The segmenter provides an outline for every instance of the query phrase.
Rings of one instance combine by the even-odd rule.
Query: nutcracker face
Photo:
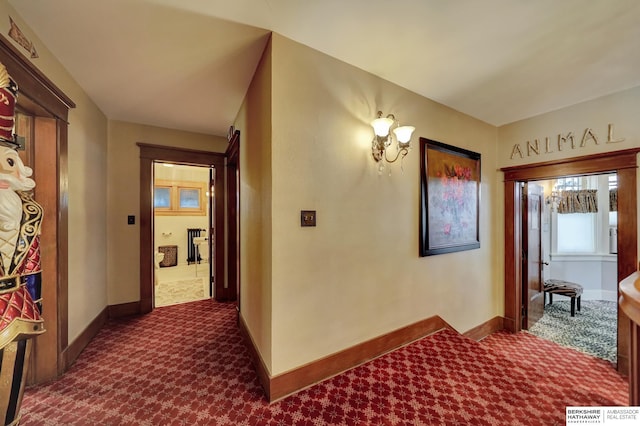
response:
[[[20,160],[16,151],[10,149],[8,150],[4,150],[0,155],[0,179],[3,179],[4,175],[11,175],[17,178],[20,178],[20,172],[19,168]]]
[[[31,189],[35,186],[35,182],[28,177],[32,175],[32,169],[24,165],[14,149],[6,147],[0,147],[0,189],[8,189],[26,191]]]

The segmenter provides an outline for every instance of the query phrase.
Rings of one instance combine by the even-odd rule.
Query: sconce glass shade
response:
[[[415,127],[411,126],[401,126],[393,130],[394,133],[399,143],[405,144],[409,144],[412,134],[415,129]]]
[[[401,160],[409,153],[410,147],[410,141],[412,134],[415,129],[413,126],[399,126],[398,122],[393,114],[388,114],[386,118],[382,117],[382,112],[378,111],[376,119],[371,122],[375,135],[372,141],[372,155],[374,159],[379,165],[379,174],[384,168],[384,162],[393,163],[399,159]],[[397,148],[394,159],[390,159],[387,155],[387,148],[397,143]],[[393,135],[390,135],[390,131],[393,126]]]
[[[372,121],[371,124],[374,129],[376,136],[384,137],[388,136],[390,128],[394,124],[394,120],[388,117],[386,118],[378,118]]]

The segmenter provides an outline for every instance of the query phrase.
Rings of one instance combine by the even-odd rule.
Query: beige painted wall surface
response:
[[[625,91],[603,97],[500,127],[498,131],[498,167],[506,167],[595,154],[640,146],[640,121],[638,117],[640,110],[640,86]],[[574,135],[575,148],[571,148],[571,143],[562,143],[562,150],[558,150],[558,134],[565,138],[570,131]],[[539,154],[534,151],[536,138],[538,140]],[[624,138],[624,141],[607,143],[608,139],[617,140]],[[609,137],[609,124],[612,124],[612,137]],[[520,149],[522,156],[517,152],[516,144]],[[594,134],[598,143],[589,135]],[[527,140],[532,148],[527,149]],[[549,137],[549,150],[546,142]],[[591,134],[585,131],[591,128]],[[583,140],[586,132],[587,138]]]
[[[181,131],[118,121],[109,121],[108,127],[107,230],[109,237],[107,244],[107,261],[108,305],[139,301],[139,207],[140,176],[139,165],[139,151],[138,142],[158,145],[178,147],[215,152],[224,152],[227,142],[226,138],[222,137]],[[127,215],[136,215],[136,225],[127,225]]]
[[[69,304],[69,342],[73,341],[107,305],[106,269],[107,217],[106,194],[107,170],[107,119],[88,98],[72,95],[68,93],[76,103],[76,109],[71,111],[69,119],[69,284],[68,292]]]
[[[269,41],[235,123],[235,128],[241,131],[240,152],[240,171],[241,175],[240,192],[241,284],[241,315],[268,371],[271,371],[272,330],[271,267],[272,214],[271,209],[272,190],[271,181],[271,104],[272,100],[271,83],[272,70],[271,43]]]
[[[68,285],[69,305],[68,315],[69,319],[68,334],[69,342],[73,341],[106,306],[106,183],[107,119],[28,26],[24,23],[19,15],[6,1],[2,0],[0,4],[0,31],[5,36],[9,29],[9,15],[16,22],[27,38],[32,40],[40,58],[28,59],[69,97],[74,101],[77,107],[69,111],[68,144],[69,170],[69,202],[68,207],[69,227],[69,281]],[[28,58],[28,52],[7,37],[10,42]]]
[[[559,110],[503,126],[498,129],[499,139],[498,143],[499,167],[506,167],[581,156],[627,149],[640,146],[640,121],[638,117],[640,113],[640,86],[631,89],[578,104]],[[563,143],[564,150],[558,152],[558,135],[565,137],[570,131],[575,135],[575,148],[571,149],[569,144]],[[540,154],[536,155],[533,151],[527,151],[526,146],[528,140],[532,145],[537,137],[540,142]],[[516,143],[522,148],[523,158],[513,154]],[[589,128],[597,140],[597,144],[587,131]],[[546,137],[549,138],[550,149],[546,149]],[[588,135],[583,144],[584,133]],[[640,174],[638,187],[640,193]]]
[[[278,374],[388,332],[438,314],[460,331],[465,331],[503,312],[501,271],[495,271],[494,252],[503,235],[495,220],[496,128],[443,106],[274,33],[273,40],[273,131],[271,156],[273,179],[272,310],[273,332],[272,374]],[[482,153],[481,249],[421,258],[418,254],[419,184],[419,140],[421,136]],[[369,124],[379,109],[386,113],[394,113],[403,123],[414,125],[413,149],[402,164],[392,164],[391,175],[378,173],[370,151],[372,130]],[[300,228],[300,210],[317,210],[317,227]]]

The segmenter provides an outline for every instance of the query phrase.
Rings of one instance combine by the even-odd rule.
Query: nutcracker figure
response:
[[[17,92],[17,85],[9,76],[4,65],[0,64],[0,416],[5,425],[18,425],[20,418],[20,409],[27,373],[27,369],[33,338],[45,331],[41,311],[40,229],[43,209],[33,198],[33,191],[36,183],[31,179],[32,169],[24,165],[17,152],[14,131],[14,116]]]

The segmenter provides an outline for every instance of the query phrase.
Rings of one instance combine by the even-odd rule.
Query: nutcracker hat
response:
[[[0,62],[0,144],[15,149],[19,146],[16,141],[15,128],[15,110],[18,88],[17,84],[10,76],[4,65]]]

